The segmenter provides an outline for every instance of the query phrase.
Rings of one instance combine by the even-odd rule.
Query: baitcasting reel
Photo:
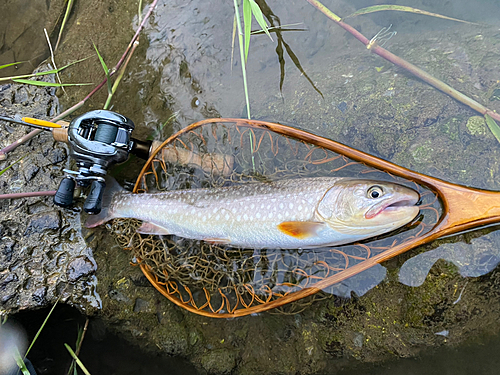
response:
[[[94,110],[76,118],[72,121],[67,129],[67,139],[63,139],[69,144],[71,158],[75,159],[78,171],[65,170],[66,176],[61,182],[54,198],[54,204],[63,207],[69,207],[73,202],[73,196],[76,185],[83,187],[91,187],[83,207],[84,211],[90,214],[98,214],[102,208],[102,199],[106,185],[104,179],[108,169],[114,165],[126,161],[130,152],[147,160],[152,143],[147,141],[140,141],[131,137],[131,133],[134,129],[134,123],[126,117],[117,113],[105,110]]]

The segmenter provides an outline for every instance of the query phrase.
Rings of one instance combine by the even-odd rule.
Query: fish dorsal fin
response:
[[[280,223],[277,227],[280,231],[285,234],[298,239],[304,239],[312,237],[317,235],[318,231],[324,228],[325,223],[310,221],[288,221]]]
[[[149,222],[144,222],[137,230],[137,232],[141,234],[158,235],[166,235],[171,234],[168,230],[163,227],[154,224]]]

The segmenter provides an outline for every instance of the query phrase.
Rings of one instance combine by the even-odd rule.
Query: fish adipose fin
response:
[[[115,179],[109,176],[106,176],[105,181],[106,187],[103,195],[102,208],[100,213],[95,215],[89,215],[85,224],[86,228],[91,228],[96,227],[114,218],[113,214],[109,210],[113,195],[119,192],[126,191],[118,183]]]
[[[141,234],[156,235],[167,235],[171,234],[168,230],[163,227],[154,224],[149,222],[144,222],[137,230],[137,232]]]
[[[280,223],[277,227],[280,231],[285,234],[298,239],[304,239],[316,236],[321,229],[323,229],[325,224],[320,222],[306,221],[289,221]]]

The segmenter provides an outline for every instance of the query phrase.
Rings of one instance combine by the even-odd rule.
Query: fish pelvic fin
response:
[[[288,222],[283,222],[277,225],[277,228],[283,233],[292,237],[299,239],[304,239],[316,236],[321,229],[323,229],[325,224],[321,222],[307,221],[286,221]]]
[[[231,242],[229,238],[205,238],[202,240],[210,244],[217,245],[226,245],[231,243],[229,242]]]
[[[167,235],[171,234],[167,229],[158,225],[154,224],[150,222],[145,222],[137,229],[137,233],[151,235]]]
[[[95,215],[89,215],[86,221],[85,226],[88,228],[93,228],[103,224],[112,219],[116,217],[114,215],[110,209],[111,203],[114,195],[119,192],[126,191],[118,183],[115,179],[109,176],[105,176],[105,181],[106,187],[103,196],[102,208],[100,213]]]

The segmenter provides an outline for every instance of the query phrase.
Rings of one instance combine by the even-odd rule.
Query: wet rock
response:
[[[47,230],[56,230],[60,229],[61,223],[60,215],[58,211],[54,211],[50,212],[37,214],[31,217],[28,224],[24,235],[28,236],[35,233],[41,233]]]
[[[48,159],[50,160],[52,164],[56,164],[61,162],[66,159],[67,155],[65,149],[61,148],[58,148],[51,150],[48,155]]]
[[[78,306],[82,310],[91,312],[100,306],[100,300],[95,290],[95,265],[91,249],[87,246],[80,233],[81,222],[78,213],[54,207],[51,196],[21,199],[0,200],[0,272],[6,271],[14,275],[0,280],[0,308],[8,314],[20,310],[44,307],[54,303],[61,296],[61,301]],[[5,161],[0,161],[0,170],[4,169],[14,161],[24,157],[22,163],[18,163],[4,173],[0,182],[0,194],[22,192],[56,190],[66,165],[66,146],[55,144],[50,134],[44,132],[34,138],[27,144],[19,146]],[[1,114],[11,116],[18,115],[46,119],[49,114],[59,112],[58,99],[54,96],[55,90],[41,87],[13,84],[0,86],[0,93],[3,99],[9,101],[9,106],[1,108]],[[2,147],[14,142],[29,131],[23,127],[7,125],[0,121],[0,142]],[[44,76],[44,80],[54,80],[49,76]]]
[[[78,257],[72,261],[68,266],[68,271],[67,273],[69,282],[73,282],[79,279],[92,273],[96,270],[96,266],[89,258],[85,257]]]
[[[226,349],[222,349],[218,350],[212,350],[208,352],[201,357],[201,364],[204,369],[210,374],[230,374],[236,365],[236,356],[234,351]]]
[[[29,165],[24,171],[24,176],[26,180],[26,182],[28,182],[32,180],[40,170],[40,167],[35,165]]]
[[[17,275],[14,273],[8,273],[7,276],[0,280],[0,290],[1,290],[5,289],[6,285],[10,283],[10,282],[17,281],[18,279]]]
[[[7,266],[12,259],[12,255],[14,251],[14,247],[17,243],[11,239],[7,238],[3,238],[2,240],[2,244],[0,245],[1,253],[3,257],[2,261],[3,259],[2,265],[4,265],[4,267],[8,267]]]
[[[45,302],[45,298],[47,293],[47,288],[44,286],[35,290],[32,295],[33,300],[36,304],[40,305],[44,305],[46,301]]]

